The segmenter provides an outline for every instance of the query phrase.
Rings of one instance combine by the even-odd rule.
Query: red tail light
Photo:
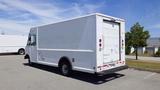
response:
[[[99,44],[100,48],[101,48],[101,46],[103,45]]]
[[[102,39],[99,39],[99,51],[101,51],[102,47]]]
[[[122,50],[124,45],[124,40],[122,40]]]

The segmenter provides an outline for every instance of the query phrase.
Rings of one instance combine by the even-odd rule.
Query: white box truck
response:
[[[0,35],[0,53],[12,53],[25,54],[25,47],[27,43],[27,37],[26,36],[14,35]]]
[[[70,74],[72,70],[74,70],[91,73],[101,74],[105,74],[117,71],[124,68],[125,66],[125,23],[123,19],[113,17],[97,13],[93,14],[92,14],[80,17],[74,18],[73,19],[42,26],[35,27],[31,28],[30,33],[29,31],[28,43],[26,47],[26,54],[24,58],[28,60],[29,64],[34,63],[42,64],[47,65],[58,67],[63,75],[68,75]]]

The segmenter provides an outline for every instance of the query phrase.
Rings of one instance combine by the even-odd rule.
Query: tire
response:
[[[67,76],[71,75],[72,69],[71,70],[71,65],[67,62],[63,62],[61,63],[59,68],[62,75]]]
[[[32,65],[33,64],[30,59],[29,54],[28,56],[27,54],[26,59],[28,59],[28,65]]]
[[[28,65],[32,65],[32,61],[31,63],[30,59],[28,59]]]
[[[25,50],[23,49],[19,49],[18,52],[19,55],[24,55],[25,54]]]

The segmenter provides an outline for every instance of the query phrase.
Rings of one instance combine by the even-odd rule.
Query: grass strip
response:
[[[140,70],[142,70],[154,72],[160,73],[160,62],[159,61],[147,60],[131,60],[127,59],[126,61],[126,65],[127,63],[128,67],[133,68]]]

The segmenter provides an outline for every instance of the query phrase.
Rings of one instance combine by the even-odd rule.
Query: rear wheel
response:
[[[70,75],[72,70],[71,69],[71,65],[67,62],[62,62],[59,67],[61,74],[65,76],[69,76]]]
[[[23,55],[25,54],[25,50],[23,49],[19,49],[18,52],[18,54]]]

